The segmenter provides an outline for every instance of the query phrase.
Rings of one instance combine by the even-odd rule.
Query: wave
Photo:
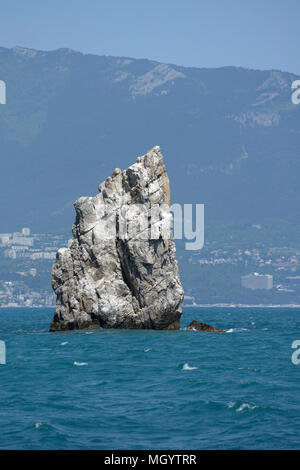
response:
[[[226,333],[240,332],[243,331],[249,331],[249,329],[245,328],[233,328],[226,330]]]
[[[238,402],[229,402],[227,406],[229,408],[234,408],[237,413],[241,412],[245,410],[253,410],[260,407],[258,405],[248,403],[244,402],[246,403],[239,404]]]
[[[73,365],[78,366],[84,366],[89,364],[85,362],[80,362],[74,361]]]
[[[199,368],[197,367],[195,367],[191,366],[187,363],[185,363],[182,368],[182,370],[194,370]]]
[[[245,409],[254,410],[252,409],[258,408],[258,405],[252,405],[247,403],[243,403],[240,407],[236,409],[236,412],[240,412],[244,410]]]

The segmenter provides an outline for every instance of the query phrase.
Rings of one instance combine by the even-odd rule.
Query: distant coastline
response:
[[[193,304],[183,305],[183,308],[192,308],[190,307],[197,308],[209,308],[213,307],[222,308],[300,308],[300,304],[281,304],[283,305],[275,304],[252,304],[254,305],[246,304],[222,303],[217,303],[215,304]]]
[[[224,303],[216,303],[214,304],[193,304],[183,305],[183,308],[276,308],[280,309],[285,308],[289,308],[293,309],[300,308],[300,304],[246,304]],[[31,306],[13,305],[15,306],[7,305],[0,305],[0,309],[10,309],[12,310],[17,309],[21,309],[28,310],[37,309],[54,310],[56,306],[46,306],[42,305],[38,306],[38,305]]]
[[[27,310],[36,309],[41,309],[54,310],[55,308],[55,306],[35,305],[30,306],[14,305],[15,306],[9,305],[0,305],[0,309],[25,309],[23,310],[29,309]]]

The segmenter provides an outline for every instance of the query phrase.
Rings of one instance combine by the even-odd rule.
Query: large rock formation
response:
[[[180,282],[175,254],[175,246],[172,234],[172,219],[170,211],[170,201],[169,182],[160,148],[155,147],[145,155],[137,158],[136,163],[124,171],[117,169],[99,187],[99,193],[94,197],[81,197],[75,202],[76,220],[73,229],[74,239],[70,247],[58,250],[56,260],[52,272],[52,286],[57,296],[56,310],[51,325],[50,331],[103,327],[109,328],[179,329],[182,310],[183,290]]]

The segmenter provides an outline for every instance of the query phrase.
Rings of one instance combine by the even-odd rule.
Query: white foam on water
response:
[[[85,362],[80,362],[74,361],[73,365],[78,366],[84,366],[89,364]]]
[[[195,367],[191,366],[187,363],[185,363],[182,368],[182,370],[194,370],[199,368],[197,367]]]
[[[95,332],[91,331],[87,331],[89,332],[85,332],[85,334],[93,334]]]
[[[257,405],[252,405],[247,403],[243,403],[240,407],[236,409],[236,412],[241,412],[246,409],[252,410],[258,407]]]
[[[248,329],[246,328],[233,328],[226,330],[226,333],[231,333],[235,332],[248,331]]]
[[[227,408],[233,408],[236,404],[236,402],[229,402],[227,406],[229,407]]]
[[[68,341],[64,342],[63,343],[62,341],[61,346],[67,345],[65,344],[68,344]]]
[[[146,353],[150,351],[152,349],[150,348],[145,348],[144,351]]]
[[[248,403],[242,403],[239,407],[238,402],[229,402],[227,405],[228,408],[236,408],[235,411],[236,412],[241,412],[245,410],[252,410],[259,407],[258,405],[252,405]]]
[[[35,428],[37,429],[42,426],[43,423],[39,422],[38,422],[36,423],[35,424]]]

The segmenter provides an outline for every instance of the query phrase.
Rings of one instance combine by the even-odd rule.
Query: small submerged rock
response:
[[[213,326],[193,320],[187,327],[187,329],[192,330],[202,331],[211,332],[225,332],[226,330],[213,327]]]

